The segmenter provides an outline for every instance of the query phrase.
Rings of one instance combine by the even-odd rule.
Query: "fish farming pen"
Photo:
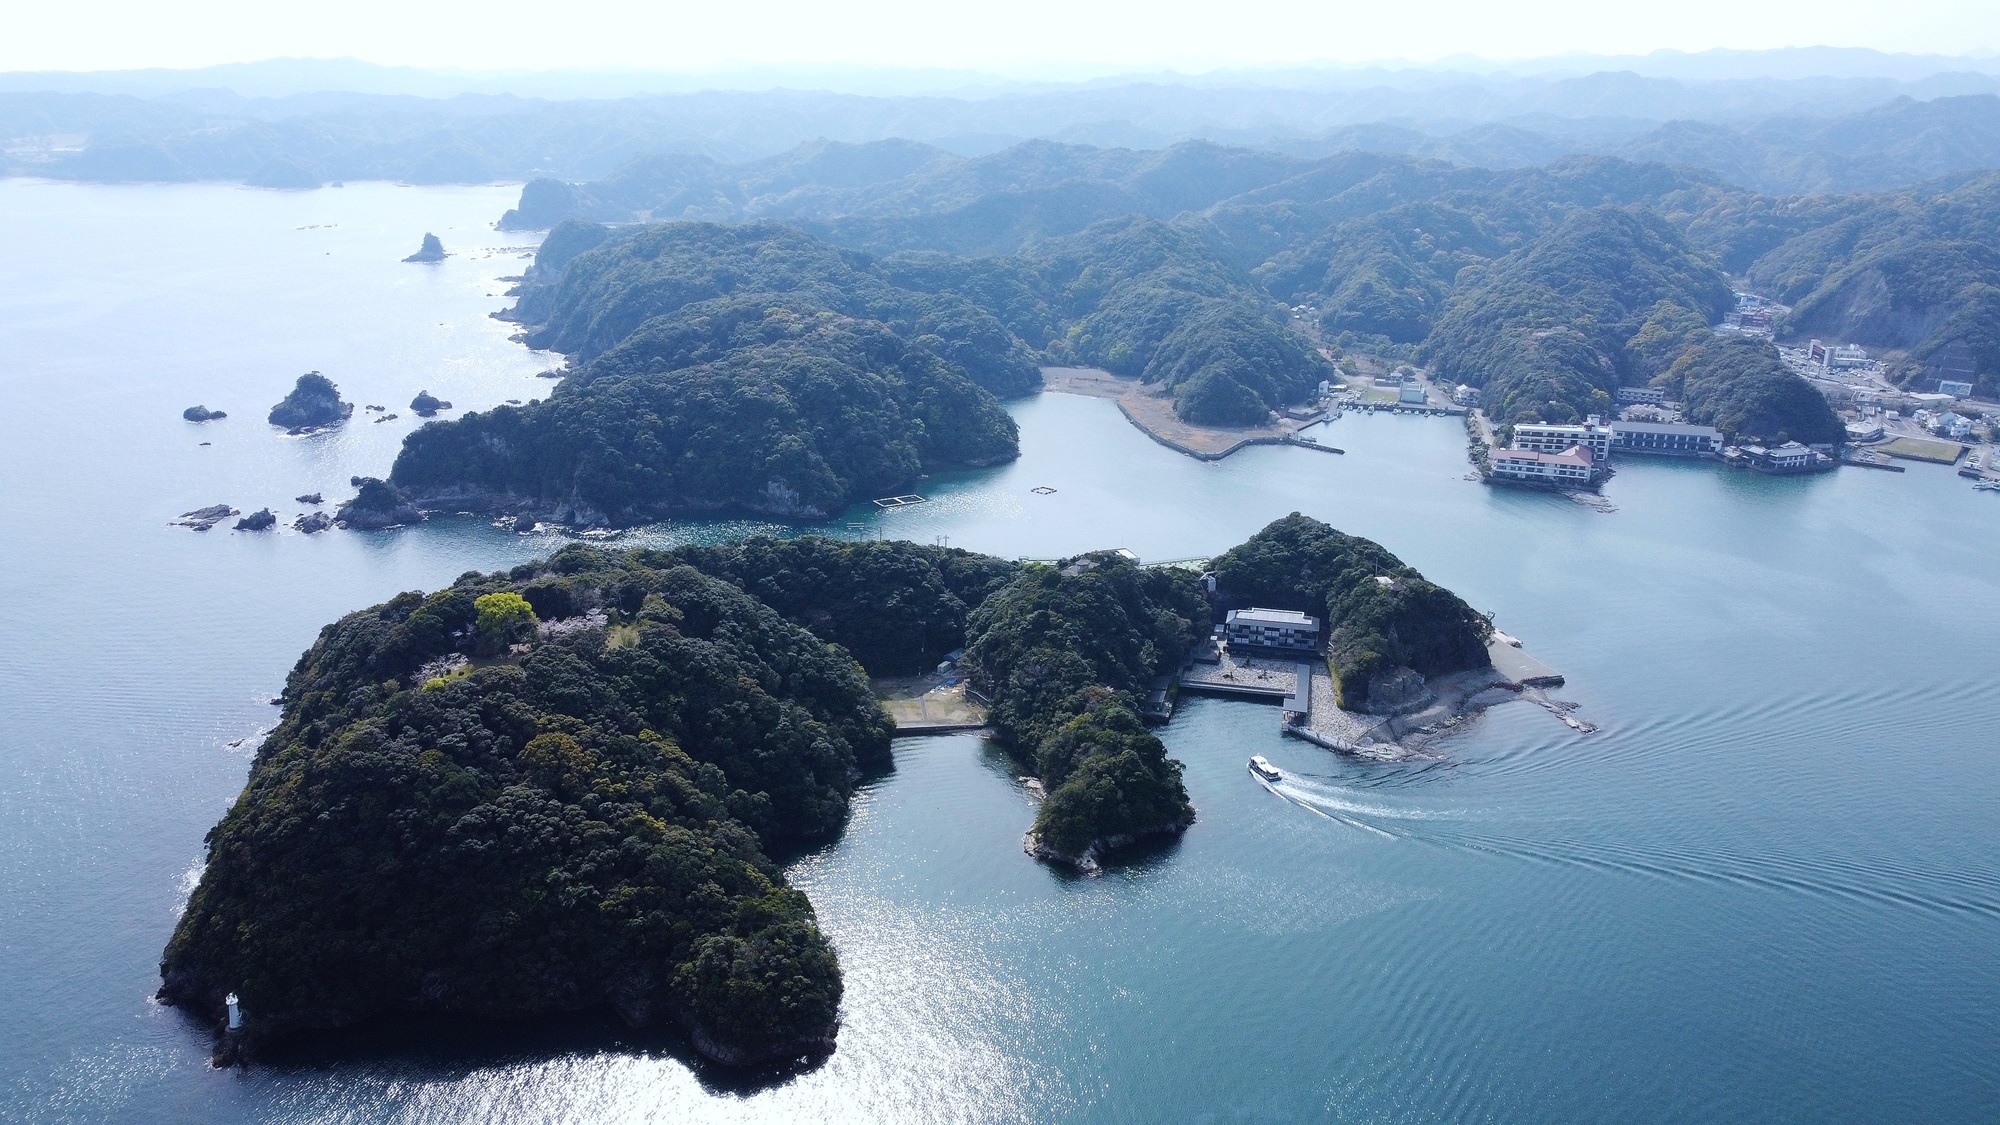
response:
[[[920,495],[910,494],[876,499],[872,502],[880,509],[889,510],[918,505],[928,502],[926,497]]]
[[[1029,491],[1037,495],[1051,495],[1058,491],[1056,488],[1048,486],[1036,486]]]

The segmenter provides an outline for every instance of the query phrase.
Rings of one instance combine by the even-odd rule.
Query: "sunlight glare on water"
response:
[[[2000,872],[1999,682],[1990,674],[2000,603],[2000,497],[1975,493],[1941,467],[1776,480],[1674,461],[1621,463],[1609,513],[1465,481],[1464,434],[1454,420],[1349,416],[1322,433],[1345,457],[1261,447],[1210,465],[1155,446],[1103,401],[1047,395],[1014,404],[1024,454],[1017,464],[922,482],[929,503],[889,514],[857,507],[822,530],[938,541],[1013,558],[1122,546],[1154,559],[1212,555],[1294,509],[1375,539],[1485,612],[1571,680],[1563,691],[1601,731],[1582,737],[1530,705],[1492,710],[1418,760],[1370,763],[1280,737],[1272,708],[1190,699],[1164,733],[1201,816],[1185,838],[1091,879],[1047,869],[1021,852],[1033,808],[1006,759],[971,735],[899,741],[894,771],[867,783],[841,840],[790,865],[842,956],[846,991],[839,1051],[803,1074],[744,1078],[693,1065],[674,1038],[601,1027],[373,1028],[244,1072],[210,1071],[206,1033],[149,1001],[160,952],[201,860],[202,835],[236,796],[284,675],[324,622],[395,594],[543,556],[566,540],[452,517],[382,534],[196,534],[166,523],[196,505],[272,506],[288,525],[305,491],[347,496],[349,476],[387,471],[420,388],[472,409],[548,394],[545,366],[492,318],[528,240],[489,229],[513,189],[367,186],[284,194],[215,186],[89,187],[0,180],[0,233],[13,267],[0,280],[0,527],[0,837],[1,1119],[176,1122],[875,1121],[1990,1121],[2000,1116]],[[404,416],[298,440],[272,431],[260,417],[302,370]],[[740,520],[667,524],[608,542],[660,544],[809,529]],[[436,268],[399,262],[429,229],[455,254]],[[1255,752],[1287,774],[1267,788],[1244,769]],[[201,427],[178,417],[197,401],[231,415]]]

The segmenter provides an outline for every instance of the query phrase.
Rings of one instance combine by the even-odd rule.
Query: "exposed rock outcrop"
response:
[[[243,531],[262,531],[271,529],[277,524],[277,518],[268,507],[241,518],[234,526],[234,530]]]
[[[1163,841],[1183,835],[1196,821],[1196,811],[1190,805],[1183,820],[1163,825],[1141,833],[1122,834],[1092,839],[1079,854],[1069,854],[1051,846],[1038,833],[1030,831],[1023,837],[1024,851],[1035,858],[1072,867],[1085,874],[1096,874],[1115,853],[1143,843]]]
[[[294,529],[307,534],[312,534],[331,529],[335,526],[334,518],[324,512],[313,512],[299,517],[292,525]]]
[[[304,504],[318,505],[324,502],[322,493],[318,492],[311,493],[302,495],[295,497],[296,502]]]
[[[218,504],[200,508],[183,514],[173,523],[199,531],[207,531],[226,518],[241,514],[238,510],[226,504]]]
[[[442,261],[447,255],[441,241],[435,234],[428,232],[424,235],[420,250],[402,260],[407,263],[426,263]]]
[[[357,496],[339,505],[335,517],[336,525],[349,530],[370,530],[421,522],[425,519],[423,512],[409,502],[396,487],[377,478],[357,477],[352,480],[358,490]]]
[[[1375,674],[1369,682],[1363,709],[1370,714],[1402,714],[1420,710],[1436,700],[1435,693],[1428,687],[1424,676],[1409,667],[1398,665]]]
[[[300,433],[345,421],[353,412],[354,404],[341,401],[336,385],[316,370],[299,377],[292,391],[269,411],[268,420],[271,424],[287,428],[289,432]]]
[[[442,410],[452,409],[452,403],[432,395],[426,390],[421,390],[410,403],[410,408],[421,417],[432,417]]]
[[[184,419],[193,422],[204,422],[223,419],[227,417],[226,412],[218,410],[210,410],[202,405],[196,405],[185,409],[182,415]]]

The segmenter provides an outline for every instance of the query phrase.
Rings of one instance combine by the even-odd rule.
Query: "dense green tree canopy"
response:
[[[964,550],[893,541],[846,542],[813,535],[788,539],[755,538],[727,545],[682,547],[660,557],[684,561],[707,573],[730,581],[821,638],[847,648],[873,676],[899,676],[929,671],[946,655],[964,645],[970,612],[1015,575],[1019,565]]]
[[[1731,290],[1720,270],[1661,219],[1614,208],[1578,212],[1528,246],[1490,264],[1456,290],[1424,344],[1422,354],[1444,378],[1482,387],[1482,403],[1492,417],[1505,421],[1532,418],[1566,422],[1588,413],[1607,413],[1617,386],[1643,375],[1643,362],[1626,347],[1665,302],[1716,323],[1732,303]]]
[[[1152,677],[1174,671],[1208,622],[1208,609],[1194,576],[1182,570],[1142,569],[1117,554],[1106,552],[1080,558],[1065,568],[1031,566],[980,604],[969,620],[966,662],[975,683],[992,698],[991,721],[1002,743],[1036,771],[1047,791],[1034,830],[1047,854],[1077,862],[1136,838],[1179,831],[1192,821],[1193,810],[1180,779],[1180,767],[1134,717]]]
[[[425,426],[408,438],[391,474],[391,482],[419,497],[537,512],[580,523],[632,524],[685,513],[749,510],[791,517],[826,518],[854,502],[904,489],[923,473],[943,467],[996,464],[1017,456],[1017,432],[1012,418],[954,364],[878,323],[739,298],[701,303],[655,318],[538,403],[492,410]]]
[[[1661,381],[1678,392],[1689,420],[1714,426],[1734,439],[1775,442],[1834,443],[1844,440],[1844,427],[1822,394],[1787,369],[1768,340],[1741,338],[1710,338],[1691,347],[1681,355]]]
[[[854,661],[736,588],[668,558],[647,561],[575,547],[506,575],[470,575],[432,596],[409,593],[328,626],[289,677],[281,723],[260,749],[244,793],[211,834],[209,861],[162,961],[166,997],[211,1012],[236,991],[258,1036],[348,1024],[384,1012],[432,1009],[501,1017],[605,1009],[635,1024],[680,1021],[704,1050],[726,1060],[781,1058],[830,1047],[841,989],[836,961],[802,895],[786,887],[761,841],[822,840],[840,828],[860,767],[885,763],[891,729]],[[526,650],[481,658],[486,630],[526,627]]]
[[[1239,604],[1298,610],[1322,617],[1328,632],[1329,664],[1345,708],[1369,711],[1380,680],[1405,667],[1428,677],[1489,665],[1486,644],[1491,624],[1453,593],[1429,581],[1375,542],[1338,531],[1314,519],[1295,513],[1277,520],[1212,563],[1220,591]]]

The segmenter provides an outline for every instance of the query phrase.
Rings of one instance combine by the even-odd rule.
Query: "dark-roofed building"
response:
[[[1318,619],[1298,611],[1261,608],[1229,610],[1225,627],[1225,637],[1230,645],[1291,651],[1311,651],[1318,646],[1320,624]]]
[[[1677,456],[1711,456],[1720,452],[1723,439],[1721,432],[1714,427],[1679,423],[1653,423],[1621,420],[1613,423],[1613,450],[1620,453],[1659,454]]]

